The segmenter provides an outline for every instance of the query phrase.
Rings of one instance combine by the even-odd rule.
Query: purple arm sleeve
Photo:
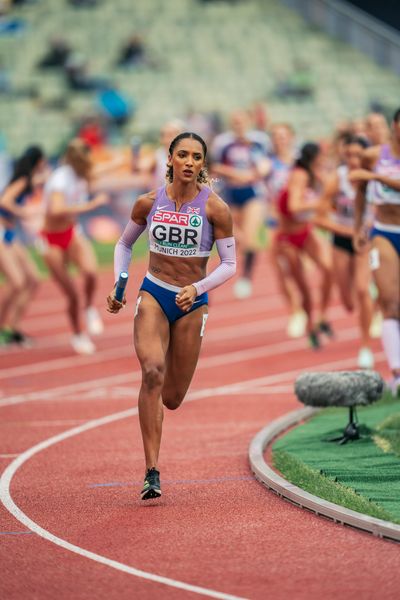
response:
[[[216,245],[221,261],[219,265],[205,278],[193,284],[193,285],[197,290],[198,296],[217,287],[226,281],[234,275],[236,271],[236,264],[235,241],[233,237],[230,237],[216,240]]]
[[[118,281],[119,276],[122,271],[128,271],[132,253],[132,247],[146,227],[146,225],[138,225],[131,219],[128,223],[125,229],[115,247],[114,254],[114,271],[115,281]]]

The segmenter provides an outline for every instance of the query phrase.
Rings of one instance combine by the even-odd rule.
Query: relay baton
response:
[[[124,294],[128,279],[128,273],[126,272],[121,272],[115,289],[115,299],[119,301],[120,302],[122,302]]]

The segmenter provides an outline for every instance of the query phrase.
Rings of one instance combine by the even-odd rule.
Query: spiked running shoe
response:
[[[314,350],[319,350],[321,346],[320,340],[319,339],[318,332],[314,330],[315,331],[311,331],[308,335],[308,339],[310,347]]]
[[[155,498],[159,498],[161,496],[160,477],[160,472],[154,468],[148,469],[145,476],[143,488],[141,494],[141,499],[146,500]]]
[[[334,332],[329,322],[322,320],[319,324],[319,331],[324,334],[331,339],[334,338]]]

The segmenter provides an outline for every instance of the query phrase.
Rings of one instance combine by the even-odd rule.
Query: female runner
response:
[[[300,154],[289,177],[287,185],[280,193],[278,201],[279,224],[277,234],[277,242],[280,247],[279,251],[287,258],[291,274],[298,287],[302,300],[303,309],[307,316],[306,329],[311,347],[317,349],[320,345],[318,333],[322,332],[332,337],[333,331],[326,319],[326,312],[329,302],[332,283],[332,269],[328,248],[313,231],[312,224],[315,212],[319,206],[319,201],[317,193],[322,181],[321,168],[321,151],[318,145],[313,143],[307,143],[301,149]],[[302,255],[307,255],[317,266],[322,275],[320,309],[320,318],[317,326],[314,322],[312,312],[312,296],[305,276]]]
[[[271,131],[272,152],[270,158],[272,166],[266,182],[267,192],[267,208],[268,214],[266,223],[269,228],[270,245],[268,250],[270,258],[276,274],[280,290],[285,299],[290,311],[290,315],[287,327],[287,333],[289,337],[297,338],[304,335],[306,322],[306,315],[301,308],[295,284],[290,275],[285,255],[280,253],[280,245],[277,240],[277,231],[278,221],[276,204],[280,192],[287,184],[288,177],[295,158],[295,141],[294,130],[289,124],[283,123],[274,124]]]
[[[214,174],[224,179],[224,191],[227,201],[231,208],[235,226],[235,232],[243,257],[242,276],[235,282],[234,291],[236,297],[242,299],[248,298],[252,293],[252,277],[256,255],[259,249],[258,234],[264,219],[264,203],[265,189],[264,180],[271,168],[271,163],[267,154],[267,147],[268,137],[260,132],[250,131],[248,114],[244,111],[236,111],[231,118],[232,132],[220,136],[225,142],[218,150],[212,168]]]
[[[115,280],[122,271],[127,271],[131,257],[132,246],[147,227],[149,234],[150,256],[148,271],[138,294],[134,323],[134,345],[142,370],[142,382],[138,403],[146,466],[146,471],[141,498],[144,500],[161,496],[158,462],[162,430],[163,406],[174,411],[180,406],[188,389],[196,367],[208,313],[208,291],[222,284],[235,273],[236,259],[231,216],[228,206],[204,184],[206,177],[204,167],[207,149],[205,142],[195,133],[183,132],[170,143],[167,177],[169,184],[139,197],[133,208],[131,218],[115,250]],[[214,240],[221,260],[220,265],[207,276],[206,267]],[[109,312],[117,313],[124,305],[116,300],[113,290],[107,299]]]
[[[333,264],[335,276],[343,305],[349,312],[354,310],[354,294],[358,307],[361,338],[361,345],[358,357],[358,367],[370,369],[374,367],[374,359],[370,347],[371,341],[369,332],[371,323],[373,306],[369,291],[370,273],[367,247],[364,252],[355,253],[352,242],[352,238],[354,227],[354,207],[357,187],[349,181],[355,169],[360,169],[362,153],[368,145],[365,139],[352,136],[344,141],[344,154],[345,164],[341,165],[327,181],[322,195],[319,215],[315,221],[317,225],[333,233],[332,241],[333,249]]]
[[[362,226],[366,203],[367,183],[372,182],[368,195],[375,206],[375,222],[371,232],[372,246],[370,253],[370,263],[378,290],[380,307],[383,313],[382,342],[386,357],[393,376],[390,386],[395,395],[400,392],[400,107],[394,115],[391,127],[391,139],[389,143],[368,148],[363,153],[363,168],[352,172],[350,179],[359,183],[356,201],[354,244],[356,251],[361,252],[368,243],[367,230]]]
[[[45,186],[45,197],[46,211],[44,227],[42,234],[45,241],[44,259],[55,281],[60,287],[68,301],[68,313],[74,334],[70,342],[75,352],[82,354],[92,354],[96,348],[84,330],[81,313],[78,290],[68,270],[68,263],[76,264],[84,279],[84,304],[86,315],[86,323],[89,334],[98,335],[103,331],[103,325],[93,301],[97,285],[97,260],[89,241],[83,236],[76,224],[79,215],[90,212],[106,203],[108,197],[104,194],[99,194],[88,203],[89,186],[91,174],[91,165],[89,149],[83,141],[76,139],[69,143],[64,158],[64,164],[55,170]]]
[[[6,282],[0,308],[0,345],[6,345],[12,343],[24,344],[29,341],[26,335],[19,330],[19,323],[39,284],[39,275],[35,264],[25,248],[16,237],[17,221],[31,215],[31,208],[24,206],[27,196],[32,193],[34,187],[39,181],[41,173],[45,170],[46,163],[43,152],[40,147],[32,146],[26,150],[20,159],[16,162],[11,180],[0,198],[0,271],[5,276]]]

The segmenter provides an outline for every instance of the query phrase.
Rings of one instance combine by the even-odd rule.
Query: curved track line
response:
[[[67,439],[98,427],[139,414],[137,408],[133,408],[90,421],[81,426],[76,427],[43,441],[24,452],[7,467],[0,478],[0,499],[8,511],[20,522],[37,535],[67,550],[122,572],[157,583],[206,596],[223,600],[244,600],[243,598],[205,588],[140,570],[82,548],[54,535],[30,519],[14,502],[11,496],[10,489],[11,482],[18,469],[35,455],[48,448]]]

